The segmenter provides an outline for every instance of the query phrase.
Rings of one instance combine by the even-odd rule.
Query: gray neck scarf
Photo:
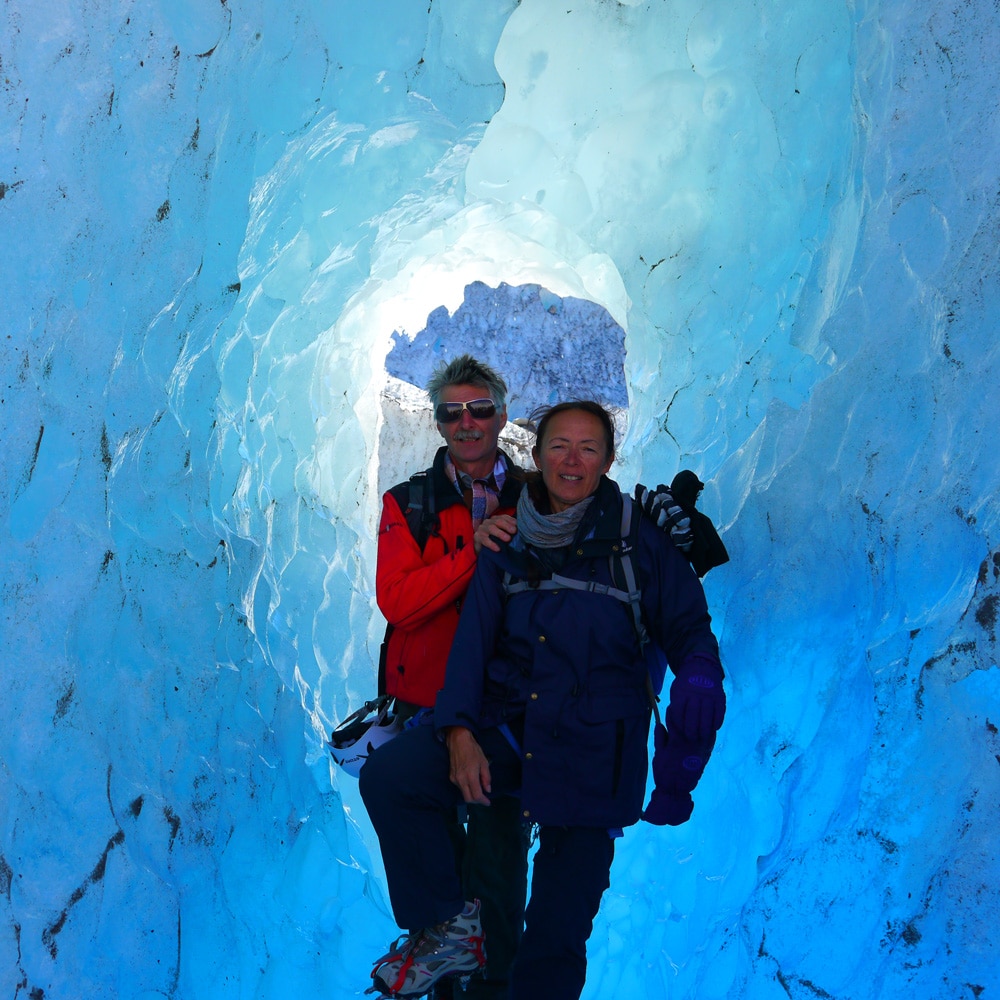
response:
[[[529,494],[529,490],[525,487],[521,492],[518,502],[516,516],[519,535],[523,537],[524,541],[539,548],[553,548],[566,546],[572,543],[580,523],[593,498],[588,497],[562,512],[548,515],[539,513]]]

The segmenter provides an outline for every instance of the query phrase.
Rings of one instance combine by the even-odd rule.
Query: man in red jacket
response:
[[[513,514],[523,475],[498,445],[499,434],[506,423],[506,383],[495,371],[466,354],[435,370],[427,386],[439,432],[445,441],[428,472],[395,486],[384,495],[378,542],[376,580],[377,604],[389,623],[380,666],[380,683],[395,699],[395,712],[405,718],[433,705],[444,680],[445,667],[458,622],[460,608],[474,569],[479,546],[473,535],[482,522],[498,514]],[[515,798],[498,798],[488,806],[468,806],[468,830],[460,850],[465,898],[480,900],[487,955],[486,979],[471,981],[465,994],[468,1000],[506,997],[508,972],[521,934],[526,893],[528,836]],[[454,837],[463,839],[462,825],[456,821]]]

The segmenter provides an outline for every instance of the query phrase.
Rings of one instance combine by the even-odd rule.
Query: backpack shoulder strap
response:
[[[666,664],[661,651],[650,639],[642,617],[641,600],[642,593],[631,557],[638,540],[638,518],[633,517],[633,502],[630,496],[622,493],[621,542],[614,545],[609,559],[612,581],[622,581],[625,588],[553,574],[541,581],[519,580],[515,582],[509,570],[504,572],[502,583],[505,600],[518,593],[528,590],[556,590],[564,588],[590,592],[609,596],[629,606],[638,643],[647,665],[646,686],[651,706],[659,723],[660,719],[657,697],[665,673]]]
[[[613,545],[613,550],[609,557],[612,584],[581,580],[555,573],[543,580],[533,581],[522,579],[515,582],[509,572],[505,572],[503,578],[503,588],[505,599],[515,594],[528,590],[547,590],[570,589],[605,595],[629,605],[640,648],[644,648],[649,638],[643,622],[640,602],[641,594],[631,557],[638,531],[637,520],[632,518],[632,499],[623,493],[622,500],[621,540]],[[615,582],[624,582],[624,587],[616,586]]]
[[[610,596],[624,603],[631,603],[633,594],[613,586],[592,581],[586,581],[554,574],[547,578],[537,581],[531,581],[523,579],[514,582],[510,573],[505,571],[503,579],[503,586],[505,598],[527,590],[549,590],[570,589]]]
[[[640,602],[641,598],[641,590],[636,575],[631,556],[637,542],[638,534],[638,519],[633,517],[633,502],[631,496],[622,493],[621,533],[622,537],[621,547],[617,555],[617,562],[621,569],[640,649],[644,649],[650,638],[643,622]],[[615,554],[612,554],[612,578],[614,579]]]
[[[646,687],[649,701],[658,724],[662,724],[658,703],[658,695],[661,690],[667,667],[665,657],[657,644],[651,641],[642,616],[641,591],[632,562],[632,553],[638,543],[639,519],[633,516],[633,502],[630,496],[622,494],[623,503],[621,527],[622,537],[622,550],[619,561],[622,574],[631,597],[629,602],[633,617],[633,623],[646,665]]]
[[[408,527],[422,552],[429,536],[437,529],[437,519],[433,481],[433,467],[411,476],[408,482],[408,493],[404,514]]]

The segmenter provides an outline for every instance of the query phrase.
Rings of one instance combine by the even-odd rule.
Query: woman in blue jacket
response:
[[[578,999],[585,981],[587,940],[609,875],[616,834],[641,818],[648,766],[647,747],[652,688],[632,606],[608,593],[621,590],[622,494],[606,475],[614,458],[614,428],[609,414],[599,404],[583,401],[553,406],[540,421],[533,456],[540,475],[523,489],[517,508],[517,534],[496,553],[484,546],[465,600],[431,726],[413,728],[373,753],[361,774],[361,792],[380,840],[394,914],[400,926],[410,928],[373,970],[374,986],[390,997],[424,996],[443,975],[467,975],[482,967],[483,944],[476,902],[464,900],[447,831],[447,815],[457,801],[486,804],[497,795],[518,794],[524,819],[540,827],[524,934],[510,977],[514,1000]],[[641,520],[630,560],[638,578],[642,623],[674,671],[667,726],[707,756],[724,715],[723,674],[702,588],[693,570],[661,531]]]

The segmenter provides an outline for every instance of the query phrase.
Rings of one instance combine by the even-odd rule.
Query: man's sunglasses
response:
[[[444,424],[452,423],[460,420],[463,410],[467,409],[473,418],[479,420],[489,419],[496,414],[496,406],[493,400],[488,398],[484,398],[465,402],[443,402],[436,405],[435,416],[437,422]]]

